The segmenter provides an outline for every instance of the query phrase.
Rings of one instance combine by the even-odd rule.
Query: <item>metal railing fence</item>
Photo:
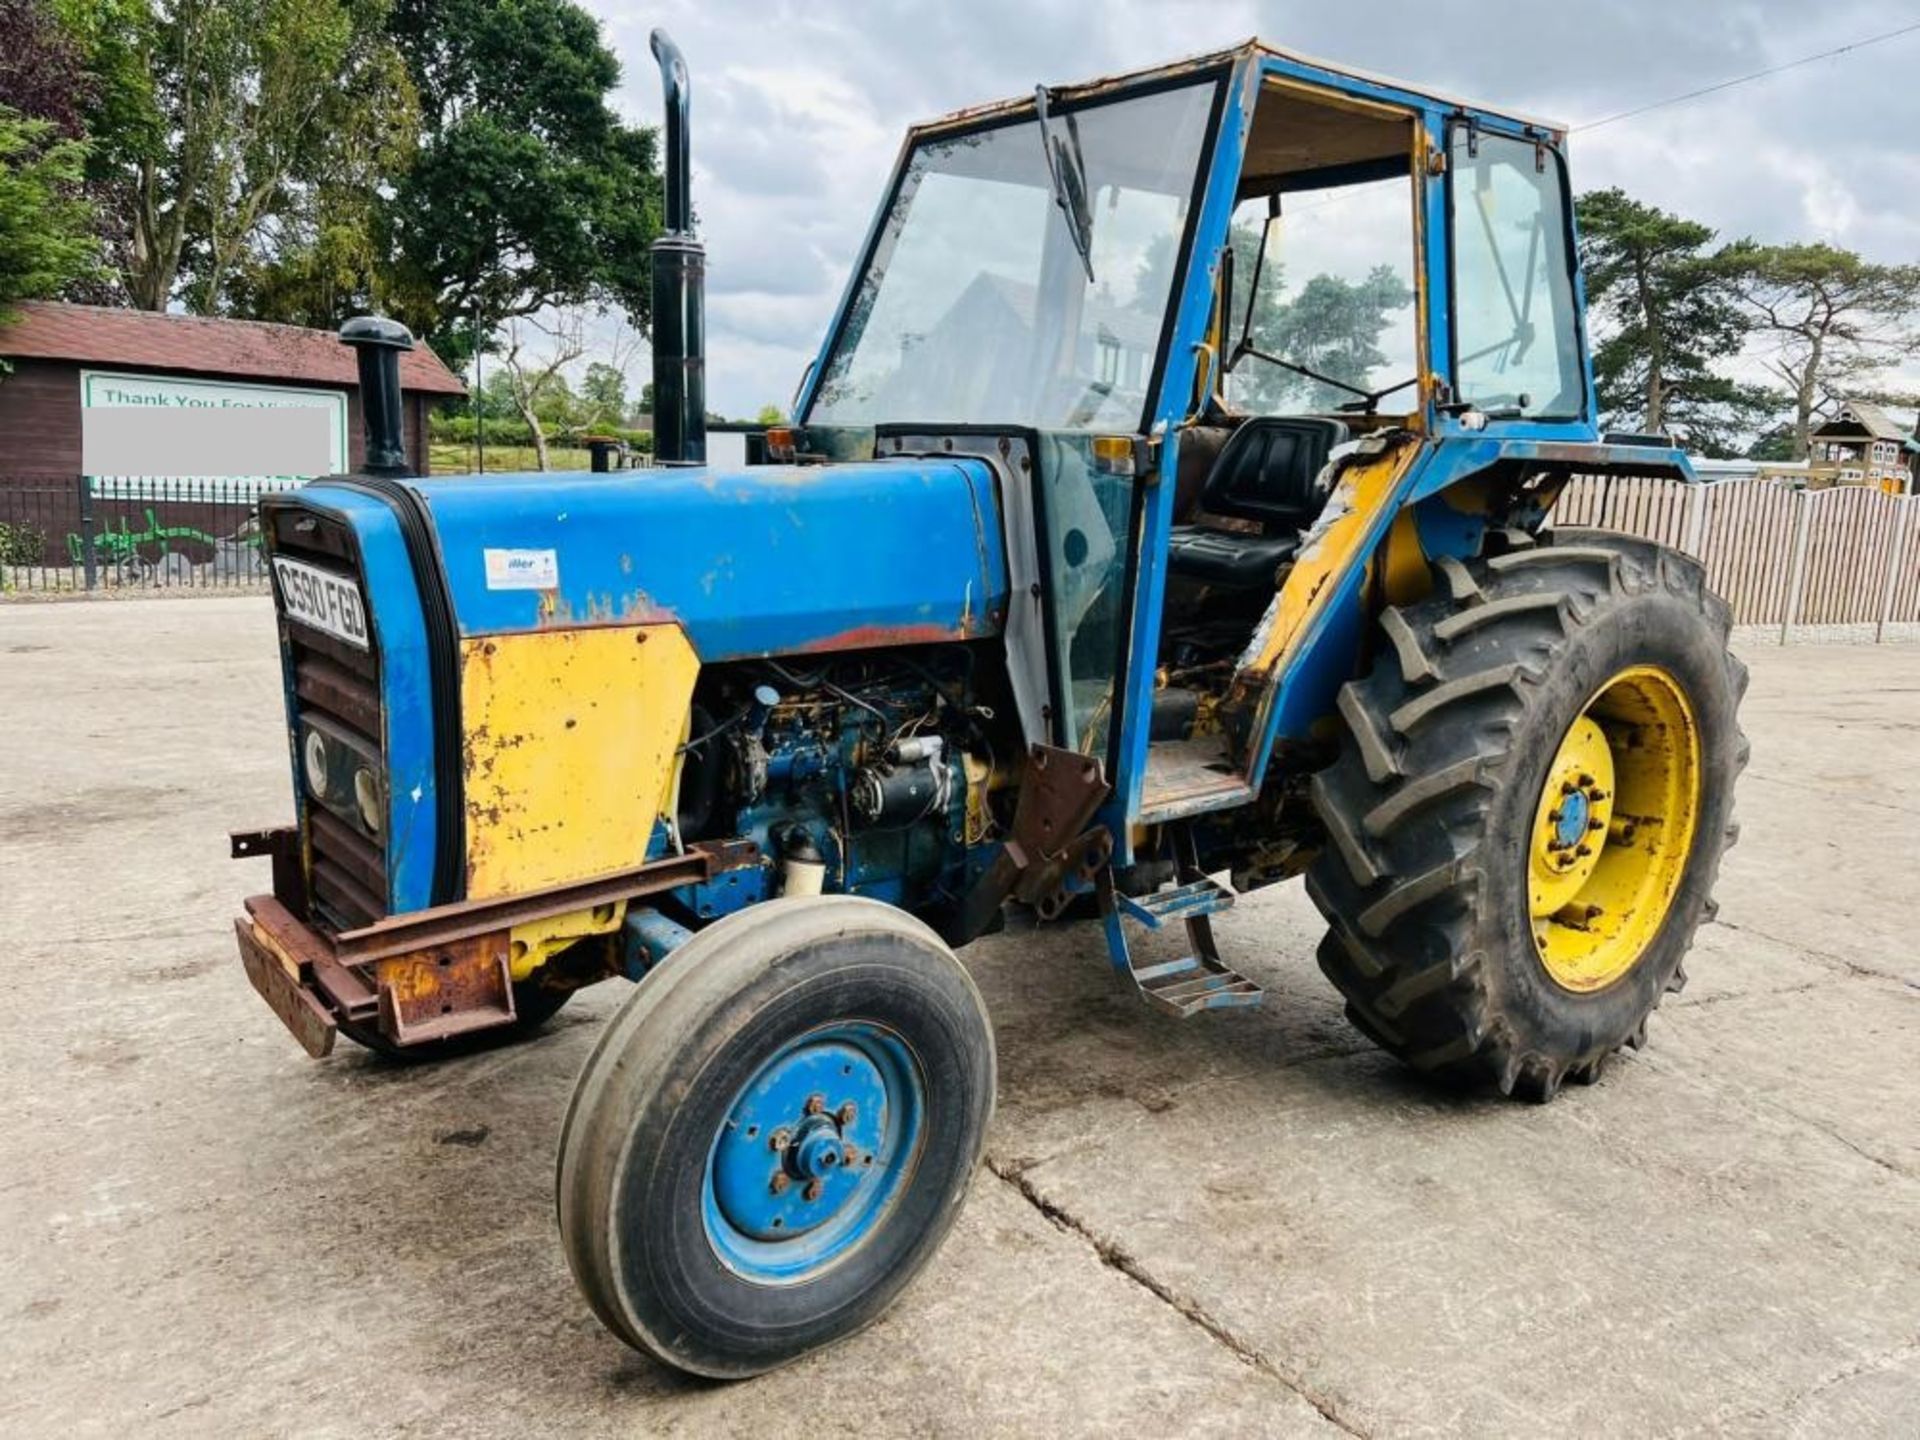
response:
[[[257,502],[262,493],[298,487],[300,480],[109,478],[66,475],[0,476],[0,593],[41,592],[159,591],[192,588],[259,589],[268,583],[260,549]]]

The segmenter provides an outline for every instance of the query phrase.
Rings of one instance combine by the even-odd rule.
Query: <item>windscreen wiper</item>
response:
[[[1036,86],[1035,99],[1039,130],[1050,174],[1053,199],[1067,221],[1069,232],[1090,284],[1094,282],[1094,270],[1090,258],[1093,221],[1089,202],[1085,163],[1074,115],[1070,111],[1064,118],[1065,138],[1053,134],[1050,120],[1048,91],[1044,85]]]
[[[1228,369],[1233,369],[1244,356],[1251,355],[1298,375],[1346,392],[1364,400],[1375,399],[1373,392],[1272,354],[1254,346],[1244,336],[1236,348]]]

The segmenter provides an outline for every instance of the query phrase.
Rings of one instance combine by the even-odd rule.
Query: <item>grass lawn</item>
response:
[[[435,442],[429,444],[430,471],[434,475],[475,473],[478,468],[476,450],[471,444]],[[485,469],[487,473],[529,471],[539,469],[533,446],[498,445],[489,441],[485,451]],[[590,455],[584,447],[568,447],[555,444],[549,446],[549,466],[553,471],[590,470]]]

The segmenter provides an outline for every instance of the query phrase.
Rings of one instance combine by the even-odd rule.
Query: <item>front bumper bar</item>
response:
[[[235,857],[273,855],[276,894],[249,898],[235,928],[241,960],[252,985],[311,1056],[329,1055],[339,1028],[378,1034],[395,1047],[413,1046],[511,1023],[516,1018],[510,958],[515,927],[708,881],[717,873],[763,864],[758,848],[743,842],[701,845],[629,870],[519,896],[467,901],[387,918],[358,930],[328,936],[299,917],[305,896],[297,885],[298,833],[290,829],[237,834],[232,838]]]

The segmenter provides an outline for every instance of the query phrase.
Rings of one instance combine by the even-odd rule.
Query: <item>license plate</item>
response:
[[[358,585],[350,578],[290,558],[275,556],[273,562],[285,615],[360,650],[371,649],[365,612]]]

